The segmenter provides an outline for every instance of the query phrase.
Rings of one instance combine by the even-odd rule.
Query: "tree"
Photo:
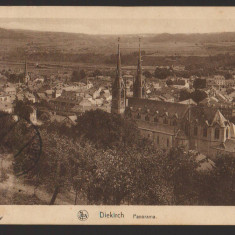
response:
[[[79,82],[86,77],[86,74],[84,70],[83,69],[81,70],[77,70],[73,71],[71,79],[72,82]]]
[[[89,190],[88,199],[89,203],[94,204],[118,205],[123,204],[136,204],[145,205],[167,204],[171,197],[170,190],[167,186],[160,167],[160,154],[144,147],[140,149],[136,149],[132,147],[130,148],[123,148],[116,150],[108,150],[96,157],[96,167],[89,182],[88,189]]]
[[[194,188],[198,180],[199,174],[197,170],[198,164],[195,159],[194,155],[189,152],[186,152],[182,146],[175,148],[171,148],[167,154],[162,154],[163,162],[163,172],[165,172],[165,178],[173,188],[174,204],[179,205],[188,205],[193,204],[197,201],[199,196],[198,191]]]
[[[187,100],[191,98],[191,93],[187,90],[181,90],[180,93],[179,97],[179,101],[182,101]]]
[[[191,97],[194,101],[198,103],[202,101],[203,100],[208,97],[207,93],[205,91],[201,90],[195,90],[195,91],[191,93]]]
[[[80,80],[84,79],[86,76],[85,70],[82,69],[79,74],[80,76]]]
[[[15,104],[14,113],[20,117],[21,118],[23,118],[29,121],[30,119],[30,115],[33,111],[33,109],[30,104],[32,104],[27,99],[21,100],[16,99],[15,102]]]
[[[166,68],[158,68],[158,66],[155,70],[154,76],[157,78],[162,79],[166,79],[168,76],[172,75],[172,71]]]
[[[198,78],[194,80],[193,87],[196,89],[202,89],[206,88],[206,79],[202,79]]]
[[[146,69],[143,73],[143,75],[147,78],[151,78],[152,76],[151,72],[147,70]]]
[[[5,75],[8,77],[9,81],[9,82],[14,83],[16,83],[21,82],[22,84],[24,77],[24,73],[19,74],[15,74],[14,73],[10,74]]]
[[[169,86],[173,85],[173,81],[170,79],[169,78],[166,82],[167,85]]]
[[[224,74],[224,76],[226,80],[231,79],[233,79],[233,77],[231,73],[228,72]]]
[[[103,75],[102,74],[102,72],[98,69],[97,69],[93,72],[93,76],[96,77]]]
[[[40,157],[39,161],[31,171],[29,171],[25,177],[25,180],[36,188],[42,185],[48,192],[52,193],[51,200],[47,203],[53,206],[59,193],[63,192],[70,189],[71,185],[70,176],[70,159],[74,157],[77,153],[78,143],[74,144],[72,140],[65,136],[60,136],[56,133],[51,133],[43,128],[40,132],[43,143],[43,151]]]
[[[138,138],[138,131],[136,125],[130,121],[123,118],[119,115],[113,114],[108,113],[98,109],[96,110],[87,111],[77,119],[77,124],[75,130],[77,136],[83,136],[89,140],[93,143],[98,147],[107,148],[112,148],[116,146],[125,145],[133,145]]]
[[[216,167],[211,178],[211,183],[213,190],[211,190],[210,203],[213,205],[234,205],[235,203],[235,183],[234,185],[235,179],[235,161],[234,157],[228,154],[218,154],[215,160],[216,166]]]

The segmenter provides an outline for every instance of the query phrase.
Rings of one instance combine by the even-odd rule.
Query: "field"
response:
[[[114,69],[116,65],[117,39],[118,35],[91,35],[70,33],[45,32],[25,30],[9,30],[0,28],[0,69],[4,69],[13,68],[13,70],[23,70],[25,58],[27,58],[29,70],[33,70],[37,73],[50,73],[76,70],[79,67],[88,70],[92,70],[96,68],[109,69]],[[207,57],[222,55],[235,55],[235,33],[216,33],[212,34],[158,34],[136,35],[119,35],[121,39],[120,43],[123,69],[136,69],[138,53],[138,38],[141,37],[141,43],[143,66],[152,66],[151,70],[158,65],[169,65],[176,64],[187,65],[187,63],[208,63]],[[38,62],[39,67],[35,67]]]

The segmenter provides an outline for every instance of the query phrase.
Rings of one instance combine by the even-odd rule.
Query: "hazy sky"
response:
[[[221,32],[235,32],[235,7],[56,7],[0,7],[0,27],[12,29],[25,29],[45,31],[71,32],[93,34],[134,34],[157,33],[198,33]]]

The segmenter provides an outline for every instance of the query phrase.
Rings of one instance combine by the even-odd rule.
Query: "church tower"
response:
[[[118,37],[118,48],[117,61],[116,76],[112,86],[112,98],[111,113],[121,114],[122,113],[125,111],[125,97],[124,86],[122,77],[121,66],[121,62],[120,47],[119,43],[120,39]]]
[[[137,73],[136,78],[133,85],[133,96],[136,98],[142,98],[143,94],[143,89],[142,72],[141,58],[140,41],[140,37],[139,40],[139,53],[137,69]]]
[[[27,69],[27,61],[25,58],[25,62],[24,75],[24,83],[27,84],[28,84],[29,78],[29,77]]]

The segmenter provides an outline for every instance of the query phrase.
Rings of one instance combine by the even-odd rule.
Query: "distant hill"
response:
[[[161,34],[154,36],[150,39],[150,41],[155,42],[190,42],[199,43],[197,42],[203,43],[207,43],[230,42],[235,42],[235,32],[225,32],[221,33],[213,33],[205,34],[207,33],[201,34],[166,34],[168,33]]]
[[[110,56],[116,53],[117,47],[117,35],[91,35],[74,33],[54,32],[45,32],[26,30],[12,30],[0,28],[0,37],[1,41],[0,46],[0,57],[3,60],[22,60],[26,57],[33,61],[59,61],[92,63],[103,62],[110,60]],[[235,54],[235,32],[227,32],[223,33],[195,34],[156,34],[134,35],[119,35],[121,38],[121,54],[129,54],[138,51],[138,39],[141,35],[141,45],[145,53],[145,57],[174,56],[210,56],[229,53],[230,55]]]
[[[0,39],[10,39],[14,40],[21,39],[26,39],[27,37],[25,33],[23,32],[18,32],[15,30],[10,30],[2,28],[0,28]]]

